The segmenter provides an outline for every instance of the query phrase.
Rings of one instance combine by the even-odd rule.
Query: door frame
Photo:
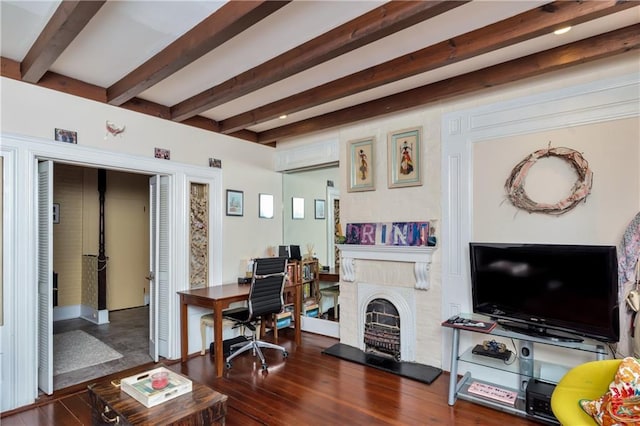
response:
[[[221,240],[222,234],[222,171],[217,169],[102,150],[84,146],[53,143],[49,140],[2,133],[0,137],[3,152],[14,152],[14,170],[22,170],[15,175],[13,191],[15,198],[15,210],[30,213],[16,216],[13,224],[16,252],[15,258],[28,259],[37,259],[37,233],[38,229],[37,210],[37,163],[40,159],[86,167],[101,168],[152,175],[166,175],[170,177],[169,195],[173,201],[168,207],[171,246],[170,261],[173,266],[169,278],[169,293],[175,297],[167,297],[168,320],[166,334],[166,358],[175,359],[180,357],[180,330],[179,302],[176,292],[188,288],[189,267],[188,260],[189,232],[188,226],[189,210],[189,198],[188,185],[191,180],[206,181],[210,186],[210,199],[212,214],[210,237],[212,241]],[[22,380],[3,384],[2,393],[12,395],[11,400],[1,399],[2,411],[32,403],[38,398],[37,308],[37,262],[15,262],[15,283],[22,283],[20,292],[7,290],[11,282],[5,283],[5,318],[11,318],[10,322],[5,321],[2,332],[3,347],[21,348],[19,355],[15,351],[3,354],[3,365],[10,365],[14,371],[21,371]],[[209,285],[220,285],[222,281],[222,252],[212,247]]]

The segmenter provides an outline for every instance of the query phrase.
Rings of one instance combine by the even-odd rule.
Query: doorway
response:
[[[53,386],[55,390],[152,361],[149,355],[149,283],[145,278],[149,272],[149,175],[110,170],[106,171],[106,189],[104,195],[104,229],[106,288],[106,315],[95,315],[97,276],[100,265],[96,263],[100,238],[99,223],[100,212],[97,168],[54,163],[53,202],[57,213],[53,225],[53,269],[57,284],[53,316]],[[66,352],[68,345],[79,346],[77,354]],[[87,366],[86,362],[95,363],[96,358],[105,361]],[[88,354],[95,350],[92,362]],[[104,354],[112,354],[113,359]]]

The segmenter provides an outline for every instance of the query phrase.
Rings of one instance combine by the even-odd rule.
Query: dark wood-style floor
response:
[[[279,351],[265,350],[269,369],[266,373],[261,371],[259,362],[249,353],[235,359],[232,369],[226,371],[223,377],[216,379],[212,359],[208,356],[194,356],[185,363],[166,363],[170,368],[229,396],[226,422],[228,426],[275,425],[433,425],[533,426],[539,423],[460,400],[452,408],[447,404],[448,382],[449,377],[446,372],[429,385],[323,354],[322,350],[338,342],[339,340],[303,332],[303,345],[296,348],[292,341],[293,332],[280,333],[280,343],[288,349],[290,356],[284,361]],[[52,397],[47,397],[25,410],[3,413],[0,422],[3,426],[19,425],[23,426],[54,425],[91,425],[91,409],[85,383],[55,393]],[[104,379],[123,378],[152,367],[148,365],[109,376]]]

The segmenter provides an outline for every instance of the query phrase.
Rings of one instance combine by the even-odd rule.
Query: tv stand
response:
[[[558,378],[546,375],[541,371],[552,372],[562,371],[562,366],[534,359],[534,343],[557,347],[569,350],[586,352],[593,355],[596,360],[603,360],[607,354],[605,346],[599,342],[592,342],[546,334],[542,336],[531,335],[525,328],[515,326],[515,330],[505,327],[502,322],[488,332],[476,329],[457,327],[445,321],[442,325],[452,329],[451,358],[448,404],[452,407],[458,398],[547,424],[559,424],[552,414],[535,411],[526,405],[526,390],[529,382],[541,382],[553,386]],[[460,352],[460,332],[479,333],[486,340],[505,338],[517,341],[517,353],[513,353],[510,359],[506,361],[471,353],[474,345]],[[506,402],[481,396],[469,390],[473,383],[480,386],[489,385],[507,393],[516,392],[517,396],[515,402]],[[487,323],[495,322],[487,317],[475,314],[459,314],[460,317]],[[458,369],[461,362],[466,371],[462,377],[458,377]],[[483,375],[488,380],[482,380]]]
[[[498,325],[507,330],[534,337],[551,340],[555,342],[570,342],[579,343],[585,341],[581,337],[557,334],[556,334],[543,327],[536,327],[519,324],[519,323],[501,320],[496,320]]]

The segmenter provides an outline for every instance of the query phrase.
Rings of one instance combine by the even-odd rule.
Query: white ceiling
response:
[[[225,3],[218,1],[108,1],[97,13],[50,67],[50,71],[107,89],[158,53]],[[203,56],[136,96],[164,106],[172,106],[231,78],[384,4],[380,1],[330,1],[298,0],[288,4]],[[543,1],[496,1],[476,0],[267,86],[199,114],[216,122],[437,43],[516,15],[549,2]],[[640,23],[640,8],[636,7],[576,26],[564,36],[549,34],[417,75],[291,114],[285,120],[275,119],[251,126],[248,130],[260,132],[297,121],[362,103],[578,40],[631,25]],[[1,56],[19,62],[23,60],[61,1],[7,1],[1,0]]]

